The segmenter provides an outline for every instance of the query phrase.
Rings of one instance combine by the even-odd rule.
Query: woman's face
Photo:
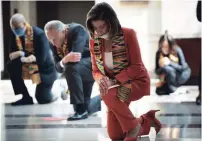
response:
[[[162,44],[161,49],[163,53],[163,54],[168,55],[170,51],[169,49],[169,45],[168,41],[165,40]]]
[[[109,32],[109,27],[107,23],[105,21],[101,20],[95,20],[97,21],[92,21],[92,24],[94,28],[95,34],[98,34],[96,35],[101,36]]]

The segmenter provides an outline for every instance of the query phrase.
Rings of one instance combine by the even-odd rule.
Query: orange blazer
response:
[[[150,79],[147,71],[142,61],[139,45],[136,35],[135,31],[133,29],[127,28],[122,28],[122,29],[124,36],[124,40],[127,47],[127,57],[129,62],[129,66],[124,69],[118,74],[114,77],[122,84],[123,84],[129,80],[132,80],[132,87],[130,97],[130,101],[134,101],[139,99],[142,98],[142,97],[150,94]],[[94,40],[92,39],[90,39],[90,50],[91,54],[92,70],[93,76],[96,81],[104,76],[100,71],[97,66],[95,59],[94,50]],[[104,64],[105,71],[109,74],[112,73],[106,66],[105,64],[105,60],[103,60]],[[103,49],[102,52],[103,54]]]

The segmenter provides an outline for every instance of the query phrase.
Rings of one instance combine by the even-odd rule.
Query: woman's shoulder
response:
[[[122,31],[126,42],[128,41],[131,42],[128,40],[132,39],[129,37],[133,37],[136,36],[136,33],[134,29],[130,28],[122,27]]]
[[[180,46],[176,45],[176,47],[175,48],[177,53],[183,52],[182,51],[182,50]]]
[[[133,32],[135,32],[136,33],[134,29],[125,27],[122,27],[122,31],[125,33],[130,34]]]

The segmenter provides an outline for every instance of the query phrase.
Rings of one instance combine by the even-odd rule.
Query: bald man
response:
[[[28,71],[27,74],[33,83],[37,84],[36,89],[35,96],[39,104],[44,104],[49,103],[56,100],[57,98],[51,91],[53,84],[57,77],[57,74],[54,65],[53,59],[50,50],[49,42],[48,41],[43,30],[37,27],[33,27],[27,23],[23,15],[18,13],[12,16],[10,20],[10,27],[13,32],[12,37],[10,43],[10,60],[7,65],[7,69],[11,80],[15,95],[20,94],[24,95],[22,99],[11,104],[14,105],[22,105],[33,104],[33,100],[30,96],[26,86],[25,87],[24,80],[22,74],[25,74],[24,70]]]

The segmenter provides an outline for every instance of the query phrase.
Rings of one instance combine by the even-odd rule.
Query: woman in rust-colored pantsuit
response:
[[[138,118],[134,117],[132,113],[129,108],[130,101],[136,101],[144,96],[149,95],[150,91],[150,79],[147,71],[142,61],[141,57],[140,50],[135,31],[132,29],[121,27],[121,26],[115,12],[108,3],[102,2],[104,3],[99,3],[93,6],[89,12],[88,12],[86,24],[88,29],[91,36],[90,43],[90,48],[92,60],[92,64],[93,74],[94,78],[99,85],[101,97],[108,108],[107,127],[109,137],[113,140],[136,141],[140,135],[148,135],[151,127],[155,127],[157,133],[160,131],[161,125],[159,121],[155,117],[155,112],[158,110],[152,110]]]

